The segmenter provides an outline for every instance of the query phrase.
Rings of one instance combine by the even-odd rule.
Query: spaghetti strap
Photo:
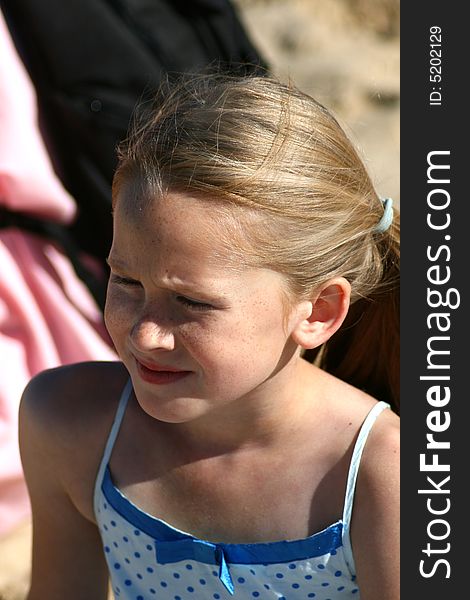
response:
[[[350,525],[353,506],[356,483],[362,454],[371,429],[380,413],[385,409],[390,407],[390,405],[381,401],[374,405],[367,415],[360,429],[354,448],[349,469],[346,490],[342,521],[343,523],[343,542],[345,558],[352,573],[355,574],[355,567],[353,558],[350,534]]]
[[[98,471],[95,483],[94,498],[95,514],[96,514],[99,492],[103,479],[104,474],[107,467],[123,418],[132,389],[132,382],[130,378],[123,389],[112,425],[106,444]]]

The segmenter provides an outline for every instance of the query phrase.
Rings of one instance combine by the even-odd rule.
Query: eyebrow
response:
[[[203,286],[202,284],[187,282],[176,282],[170,279],[166,283],[169,289],[182,294],[190,294],[194,293],[204,299],[215,301],[215,300],[222,301],[226,298],[213,290],[209,289],[205,290],[201,289]],[[113,267],[124,272],[128,272],[128,268],[125,262],[118,257],[108,256],[105,260],[109,267],[112,269]]]

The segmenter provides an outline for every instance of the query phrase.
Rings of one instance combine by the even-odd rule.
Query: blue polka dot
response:
[[[245,583],[245,579],[242,577],[240,577],[237,579],[238,583],[242,584]]]
[[[293,583],[292,586],[293,589],[297,589],[301,587],[300,586],[298,583]]]
[[[187,589],[188,592],[192,593],[194,592],[194,588],[192,586],[188,586]]]
[[[128,564],[130,564],[130,560],[127,558],[125,558],[125,562]]]
[[[283,596],[278,599],[279,600],[287,600],[285,596]]]
[[[213,572],[212,570],[212,575],[216,577],[220,576],[219,575],[218,572],[214,570]]]
[[[149,590],[151,594],[156,594],[156,590],[152,588],[149,589]]]
[[[107,505],[105,502],[104,505],[103,504],[105,510],[106,510],[108,506]]]
[[[116,548],[118,548],[118,544],[115,542],[113,542],[113,546]]]
[[[351,581],[355,581],[356,580],[356,576],[354,574],[351,578]]]
[[[251,569],[250,568],[250,572],[252,575],[256,575],[256,574],[255,570]]]
[[[147,569],[146,569],[148,573],[153,573],[154,571],[155,570],[151,567],[147,567]]]
[[[333,549],[330,553],[330,555],[334,556],[334,555],[338,554],[337,553],[336,549]]]
[[[128,579],[126,580],[124,581],[126,582],[124,582],[126,586],[130,586],[132,585],[132,581]]]
[[[181,600],[181,597],[177,595],[177,596],[174,597],[174,600]]]
[[[289,567],[289,569],[296,569],[296,565],[294,564],[290,564]]]
[[[328,587],[330,585],[329,582],[325,582],[321,584],[323,588],[324,587]]]
[[[152,545],[148,544],[146,547],[147,550],[152,551],[153,549]]]
[[[335,577],[340,577],[342,574],[343,573],[339,570],[338,569],[335,573]]]
[[[139,573],[138,572],[137,577],[140,581],[141,580],[143,579],[143,576]]]
[[[112,566],[114,566],[114,569],[118,570],[119,568],[120,570],[121,566],[119,563],[116,563]]]
[[[345,588],[345,586],[341,586],[337,588],[337,591],[343,591]]]
[[[320,569],[325,569],[325,565],[321,564],[319,564],[318,567]]]
[[[261,594],[257,591],[254,591],[252,594],[253,597],[259,597],[260,595]]]
[[[104,549],[106,553],[109,553],[110,552],[110,548],[107,546],[105,546]]]
[[[317,595],[314,593],[309,593],[307,597],[309,598],[313,598]]]
[[[192,570],[193,568],[191,564],[186,564],[185,566],[187,570]]]
[[[271,587],[267,584],[264,584],[264,588],[267,590],[271,589],[269,588]]]
[[[138,600],[144,600],[144,597],[140,595],[135,599]]]
[[[173,572],[173,576],[175,579],[179,579],[180,578],[180,574],[176,572],[174,574]]]
[[[138,558],[142,557],[141,556],[139,552],[135,552],[134,555],[134,557]]]
[[[218,593],[214,593],[213,596],[213,597],[215,600],[219,600],[220,599],[220,595]]]
[[[204,579],[200,579],[199,582],[201,585],[206,585],[206,581]]]
[[[352,590],[351,593],[354,594],[358,592],[359,591],[358,588],[356,588]]]
[[[108,531],[108,529],[107,525],[104,525],[103,527],[105,531]]]
[[[276,573],[276,577],[279,579],[281,579],[285,576],[281,573]]]
[[[161,587],[166,588],[168,584],[166,583],[168,582],[162,581],[160,583]]]
[[[127,537],[125,536],[123,536],[123,541],[127,543],[129,541]]]
[[[138,530],[134,530],[134,535],[136,536],[140,536],[141,532]]]
[[[121,591],[119,587],[116,587],[115,591],[118,593],[120,593],[120,591]]]
[[[111,521],[111,526],[116,527],[116,523],[113,519],[113,521]]]
[[[306,575],[305,578],[306,580],[310,580],[312,579],[312,575]]]

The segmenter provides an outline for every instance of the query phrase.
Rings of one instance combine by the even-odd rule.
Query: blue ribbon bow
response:
[[[170,541],[156,541],[156,559],[158,564],[165,564],[187,560],[192,560],[209,564],[217,565],[219,568],[219,579],[230,594],[234,595],[234,586],[223,548],[221,545],[216,544],[197,539],[188,538]]]

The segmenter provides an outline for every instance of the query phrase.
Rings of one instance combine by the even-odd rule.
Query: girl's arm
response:
[[[31,584],[28,600],[84,600],[105,600],[107,596],[107,571],[97,526],[82,515],[75,505],[63,483],[65,470],[71,470],[74,477],[81,477],[81,470],[79,457],[84,448],[76,445],[75,456],[71,456],[69,443],[65,442],[59,425],[64,422],[64,402],[56,400],[60,391],[49,385],[51,376],[42,374],[28,385],[23,395],[20,410],[20,446],[25,475],[31,499],[33,519],[33,548]],[[69,436],[74,435],[73,416],[71,416]]]
[[[358,583],[362,600],[398,600],[400,596],[399,555],[399,525],[400,521],[399,494],[399,419],[391,412],[375,424],[367,442],[359,471],[351,528],[351,536]]]

